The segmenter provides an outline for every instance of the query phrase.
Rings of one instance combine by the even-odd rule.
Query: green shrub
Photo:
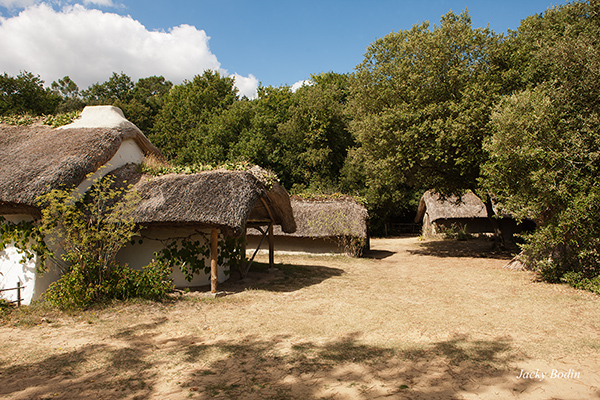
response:
[[[61,309],[83,309],[88,307],[99,299],[99,291],[100,287],[86,281],[84,275],[79,268],[75,267],[68,272],[62,275],[60,279],[52,283],[44,293],[44,298],[51,304]]]
[[[442,236],[443,234],[444,239],[451,239],[463,241],[472,239],[475,237],[467,231],[466,224],[462,225],[456,223],[452,223],[450,227],[443,227],[441,230]]]
[[[53,283],[44,295],[48,302],[62,309],[87,308],[94,303],[114,299],[126,299],[137,297],[156,300],[164,297],[173,286],[169,278],[171,270],[166,262],[154,262],[140,271],[119,264],[116,260],[117,252],[131,240],[138,230],[132,216],[140,197],[128,188],[118,187],[111,176],[107,176],[97,181],[82,198],[73,190],[53,190],[41,198],[42,210],[42,221],[40,229],[48,238],[52,238],[51,246],[62,248],[62,260],[65,264],[64,273],[59,280]]]
[[[596,294],[600,295],[600,275],[590,279],[583,276],[583,274],[581,273],[571,271],[567,272],[562,276],[561,281],[570,285],[576,288],[590,291]]]
[[[7,300],[0,298],[0,314],[7,312],[11,306],[11,305]]]
[[[165,298],[166,294],[173,290],[174,286],[169,276],[172,270],[168,265],[157,262],[153,262],[141,270],[136,270],[125,265],[115,264],[111,270],[110,276],[101,284],[90,284],[80,269],[76,268],[62,275],[59,280],[51,284],[44,294],[44,298],[51,304],[61,309],[85,309],[96,303],[113,299],[124,300],[135,298],[141,298],[151,300],[160,300]]]
[[[140,270],[136,270],[127,266],[117,265],[113,269],[109,280],[105,282],[103,289],[103,295],[111,299],[119,299],[124,300],[132,298],[142,298],[150,300],[162,300],[174,287],[172,280],[169,276],[172,271],[171,267],[164,263],[154,261]]]
[[[70,112],[62,113],[55,115],[49,115],[43,118],[43,122],[45,125],[49,125],[55,128],[69,124],[73,122],[77,118],[81,115],[81,111],[72,111]]]

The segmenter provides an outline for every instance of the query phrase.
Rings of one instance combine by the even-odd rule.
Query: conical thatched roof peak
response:
[[[85,107],[80,118],[70,125],[59,128],[53,128],[43,125],[17,126],[0,124],[0,202],[0,213],[29,213],[36,210],[36,198],[54,188],[79,186],[85,179],[87,175],[95,172],[113,158],[126,140],[133,140],[145,154],[153,154],[162,159],[162,155],[135,125],[125,120],[121,111],[114,107]]]

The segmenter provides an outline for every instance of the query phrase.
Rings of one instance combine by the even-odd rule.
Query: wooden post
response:
[[[211,253],[210,251],[211,257],[211,293],[217,293],[218,277],[218,240],[219,230],[213,227],[211,237]]]
[[[241,260],[240,264],[239,269],[240,278],[244,279],[244,272],[246,269],[247,262],[246,257],[246,253],[247,231],[247,227],[245,227],[242,239],[241,252]]]
[[[274,241],[273,228],[273,224],[272,221],[269,227],[268,237],[269,243],[269,268],[274,268]]]
[[[21,284],[20,279],[17,283],[17,306],[20,307],[21,305]]]

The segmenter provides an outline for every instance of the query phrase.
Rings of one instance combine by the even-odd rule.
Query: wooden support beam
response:
[[[273,229],[273,225],[272,222],[269,226],[268,236],[269,246],[269,268],[274,268],[274,240]]]
[[[275,220],[269,206],[264,198],[260,198],[267,211],[271,220],[268,231],[269,254],[269,268],[274,268],[274,244],[273,225],[275,222]]]
[[[246,249],[247,239],[247,227],[248,226],[244,227],[244,231],[242,239],[241,252],[241,263],[238,267],[238,271],[240,275],[240,278],[245,278],[245,276],[244,272],[246,269],[247,262],[246,253],[247,247]]]
[[[218,242],[219,230],[213,227],[211,237],[211,250],[210,255],[211,259],[210,264],[211,262],[211,293],[217,293],[218,277]]]

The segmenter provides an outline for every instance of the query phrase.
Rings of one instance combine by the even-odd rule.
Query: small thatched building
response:
[[[142,176],[137,167],[148,156],[161,159],[162,155],[134,124],[126,120],[119,109],[111,106],[85,107],[80,118],[70,125],[55,129],[42,125],[18,126],[0,125],[0,216],[13,223],[39,218],[40,214],[36,199],[52,189],[64,187],[74,187],[82,194],[89,188],[93,181],[110,173],[118,177],[117,181],[134,185],[142,200],[135,212],[135,220],[143,227],[141,243],[124,249],[118,255],[119,260],[133,267],[141,267],[148,264],[156,251],[161,249],[170,241],[199,237],[208,238],[211,251],[210,264],[211,274],[196,276],[190,284],[184,280],[182,274],[174,273],[175,285],[204,285],[210,283],[216,288],[217,274],[219,282],[228,278],[227,271],[217,271],[217,240],[226,236],[242,236],[248,223],[260,226],[279,225],[284,232],[294,232],[295,226],[288,194],[277,182],[270,182],[259,168],[246,171],[214,171],[188,175],[173,174],[157,177]],[[0,251],[0,288],[13,287],[18,281],[25,286],[22,296],[25,304],[39,296],[58,275],[49,272],[39,277],[35,270],[38,262],[35,258],[24,264],[20,262],[22,258],[15,246],[9,246]],[[3,297],[13,299],[17,293],[3,292]]]
[[[485,205],[474,193],[470,192],[465,193],[459,198],[456,196],[450,196],[443,198],[434,191],[427,191],[422,197],[420,201],[416,217],[414,222],[422,222],[422,234],[426,237],[433,237],[442,234],[445,230],[452,229],[460,229],[471,234],[492,234],[494,231],[488,217]]]
[[[268,182],[264,171],[257,167],[244,171],[215,170],[192,174],[171,174],[155,177],[141,175],[135,166],[128,166],[116,171],[117,181],[126,180],[141,197],[141,201],[134,214],[135,221],[144,228],[141,232],[142,244],[125,247],[119,254],[119,260],[133,267],[141,268],[152,260],[154,253],[164,247],[165,243],[174,239],[204,242],[210,239],[211,243],[206,244],[214,245],[214,233],[219,232],[224,237],[242,237],[247,226],[275,226],[281,231],[290,233],[295,231],[296,227],[288,194],[278,182]],[[217,283],[210,280],[210,275],[197,274],[191,282],[186,281],[181,271],[174,269],[173,276],[177,286],[200,286]],[[228,268],[219,268],[218,282],[227,280],[229,272]]]
[[[369,247],[368,224],[368,212],[364,206],[353,198],[348,196],[333,198],[324,198],[304,199],[294,195],[291,200],[291,205],[297,229],[293,234],[283,231],[277,226],[274,231],[277,252],[325,254],[347,254],[355,256],[361,255]],[[256,248],[261,240],[261,232],[255,229],[249,229],[247,233],[249,248]]]

